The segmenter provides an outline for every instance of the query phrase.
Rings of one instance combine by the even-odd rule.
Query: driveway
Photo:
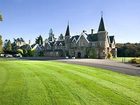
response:
[[[76,64],[88,66],[96,67],[105,69],[117,72],[126,74],[136,76],[140,76],[140,67],[136,67],[130,64],[126,64],[119,62],[110,60],[100,59],[63,59],[61,60],[56,60],[58,61],[67,63]]]

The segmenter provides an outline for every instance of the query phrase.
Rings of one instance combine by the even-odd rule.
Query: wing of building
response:
[[[79,35],[75,35],[71,36],[70,32],[69,23],[67,26],[66,32],[64,36],[61,34],[58,39],[57,41],[52,31],[52,29],[51,29],[49,34],[49,38],[45,40],[45,56],[55,56],[60,57],[65,56],[81,58],[87,58],[92,57],[102,59],[106,59],[110,53],[113,57],[116,57],[117,55],[117,50],[115,44],[115,37],[113,36],[109,36],[108,33],[105,28],[104,23],[103,17],[102,16],[99,25],[98,32],[96,33],[93,32],[93,28],[89,34],[84,31]]]

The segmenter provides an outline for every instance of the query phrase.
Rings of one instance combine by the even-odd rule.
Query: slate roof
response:
[[[47,49],[47,52],[53,52],[51,51],[56,52],[64,51],[61,49],[57,49],[51,50],[53,49]]]
[[[109,36],[110,42],[111,43],[113,43],[114,39],[115,41],[114,36]]]
[[[101,17],[100,24],[99,25],[98,32],[103,31],[105,31],[104,20],[103,22],[103,17]]]
[[[20,47],[20,48],[28,50],[32,49],[30,45],[28,44],[26,44]]]
[[[97,34],[88,34],[87,36],[87,40],[90,41],[98,41],[98,38]]]
[[[56,41],[55,45],[56,44],[58,46],[60,46],[61,43],[63,47],[64,45],[65,47],[65,42],[63,41]]]
[[[72,36],[70,40],[72,41],[70,42],[72,42],[74,38],[75,38],[77,41],[80,36],[78,35],[74,35],[76,36]]]
[[[25,42],[23,39],[24,38],[16,38],[18,39],[14,39],[14,41]]]
[[[66,30],[65,36],[70,36],[69,23]]]

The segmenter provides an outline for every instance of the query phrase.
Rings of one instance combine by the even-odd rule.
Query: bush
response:
[[[95,48],[94,50],[93,48],[89,50],[89,55],[88,53],[89,57],[90,58],[96,59],[97,58],[97,54]]]
[[[112,53],[110,51],[107,55],[107,58],[110,59],[112,58]]]
[[[136,58],[132,59],[128,62],[136,64],[140,64],[140,59]]]
[[[18,49],[17,52],[17,53],[21,53],[19,54],[23,55],[23,50],[22,49]]]

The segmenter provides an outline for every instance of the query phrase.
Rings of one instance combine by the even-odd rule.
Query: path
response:
[[[125,64],[120,62],[110,60],[98,59],[63,59],[61,60],[57,60],[57,61],[69,63],[74,64],[84,65],[88,66],[97,67],[110,70],[113,71],[122,73],[136,76],[140,76],[140,67],[136,67],[132,65],[129,64]]]

